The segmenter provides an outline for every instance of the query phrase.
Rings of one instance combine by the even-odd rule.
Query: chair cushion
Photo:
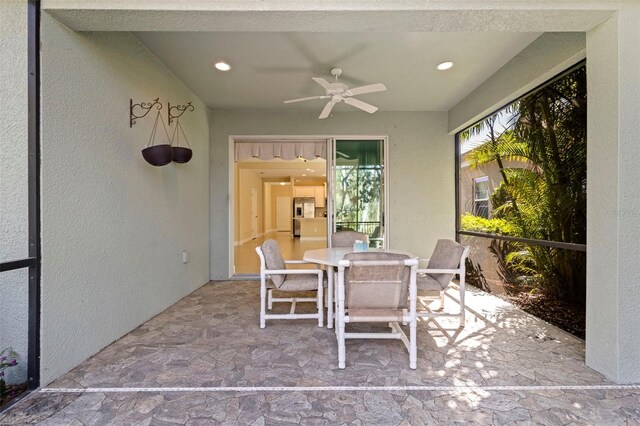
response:
[[[431,276],[431,275],[423,273],[419,273],[416,277],[417,288],[421,290],[433,290],[442,291],[447,287],[442,287],[440,283]]]
[[[286,265],[276,241],[272,239],[265,240],[261,247],[265,260],[266,268],[272,270],[282,270],[286,269]],[[279,274],[270,274],[271,279],[276,288],[280,288],[285,280],[285,275]]]
[[[284,281],[280,287],[278,287],[278,290],[283,291],[301,291],[318,290],[318,276],[314,274],[289,274]],[[326,286],[326,278],[323,278],[323,286]]]
[[[353,265],[345,270],[345,305],[351,308],[378,309],[391,309],[406,308],[408,299],[408,291],[411,268],[403,265],[393,266],[359,266]],[[353,261],[362,261],[407,260],[409,256],[401,254],[378,252],[359,252],[346,254],[343,259]]]
[[[360,240],[364,242],[369,242],[369,238],[367,234],[362,233],[354,231],[342,231],[331,234],[331,247],[353,247],[353,245],[356,240]]]
[[[452,240],[441,239],[437,241],[436,246],[428,264],[427,269],[458,269],[464,248],[465,247]],[[436,289],[442,290],[448,287],[451,281],[454,277],[454,274],[429,274],[417,277],[417,286],[421,289]],[[432,281],[436,281],[440,287],[436,288]]]

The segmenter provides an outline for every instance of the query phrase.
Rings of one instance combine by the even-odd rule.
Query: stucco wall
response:
[[[640,153],[637,129],[638,115],[637,109],[640,100],[640,6],[634,10],[622,11],[587,34],[588,129],[587,188],[588,194],[587,217],[587,305],[586,328],[586,360],[588,365],[618,382],[640,383],[640,293],[637,288],[640,281],[640,264],[637,257],[640,252],[640,206],[639,171]]]
[[[46,384],[110,343],[208,281],[209,257],[208,113],[203,103],[149,53],[134,37],[127,33],[75,33],[44,13],[42,17],[42,81],[42,319],[41,337],[42,385]],[[193,101],[196,112],[186,112],[180,121],[195,152],[189,164],[154,167],[143,161],[140,151],[148,141],[154,119],[154,111],[129,129],[129,100],[149,101],[157,97],[165,104],[161,113],[166,114],[166,101],[177,104]],[[182,264],[181,250],[190,251],[190,263]],[[160,128],[157,137],[166,138]]]
[[[26,0],[9,0],[0,2],[0,50],[2,57],[0,61],[0,87],[2,111],[3,118],[0,122],[0,262],[21,259],[28,256],[28,107],[27,4]],[[28,306],[28,273],[27,269],[0,273],[0,351],[10,346],[20,355],[19,366],[6,370],[8,383],[25,382],[27,377]]]
[[[471,93],[449,110],[449,130],[457,132],[479,120],[536,87],[576,63],[585,58],[586,52],[585,33],[547,33],[542,35],[523,50],[478,87]]]
[[[211,279],[228,279],[231,269],[229,263],[229,171],[229,135],[389,135],[389,179],[390,207],[390,247],[406,250],[422,256],[430,255],[437,238],[454,238],[454,138],[447,134],[447,112],[380,112],[370,115],[360,112],[337,112],[325,120],[319,120],[316,112],[282,111],[213,111],[211,117]]]

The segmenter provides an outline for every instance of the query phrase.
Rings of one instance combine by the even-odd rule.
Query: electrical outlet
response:
[[[182,263],[186,264],[187,263],[189,262],[189,252],[185,250],[183,250],[182,253]]]

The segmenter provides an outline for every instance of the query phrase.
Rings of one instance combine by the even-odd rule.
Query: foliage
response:
[[[514,235],[515,227],[505,219],[495,218],[488,219],[470,214],[471,213],[466,213],[461,216],[461,229],[466,231],[479,232],[504,235]]]
[[[380,221],[381,217],[380,210],[382,171],[380,166],[366,166],[355,165],[351,166],[336,166],[336,213],[337,221],[342,222],[371,222]]]
[[[5,348],[0,354],[0,398],[1,400],[6,392],[6,384],[4,378],[6,369],[18,365],[18,357],[17,353],[10,348]]]
[[[467,153],[466,160],[474,167],[496,162],[503,181],[490,198],[494,217],[491,221],[504,220],[510,225],[509,235],[533,239],[582,244],[586,244],[586,68],[583,66],[556,80],[461,134],[464,139],[487,130],[487,138],[482,145]],[[509,244],[509,253],[501,259],[512,272],[554,295],[574,303],[584,303],[585,297],[586,258],[584,253],[545,247],[535,244]],[[505,160],[522,162],[524,166],[509,168],[504,166]],[[506,121],[510,124],[501,132],[496,132],[496,123]],[[475,220],[465,219],[470,223]]]
[[[465,261],[465,270],[466,272],[465,276],[466,282],[470,284],[487,292],[490,292],[490,288],[484,275],[481,267],[479,263],[474,263],[468,256]]]

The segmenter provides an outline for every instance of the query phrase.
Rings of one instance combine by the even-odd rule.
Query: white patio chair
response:
[[[369,243],[369,239],[368,235],[360,232],[354,231],[340,231],[331,234],[331,247],[353,247],[354,241],[358,240]]]
[[[424,290],[439,291],[440,309],[444,309],[444,293],[450,285],[455,275],[459,274],[460,278],[459,283],[459,313],[453,313],[435,312],[426,308],[417,312],[417,317],[459,317],[462,328],[465,322],[465,261],[469,253],[470,248],[462,245],[452,240],[439,239],[432,255],[429,259],[422,259],[420,260],[428,263],[426,269],[417,269],[417,286],[418,290]]]
[[[403,342],[409,353],[409,367],[414,370],[417,364],[416,321],[416,306],[417,294],[416,281],[417,259],[409,259],[407,255],[374,252],[347,254],[344,260],[340,261],[338,269],[338,296],[337,319],[338,365],[341,369],[345,368],[345,339],[398,339]],[[392,331],[387,333],[383,332],[367,333],[345,332],[345,324],[356,322],[387,322]],[[399,322],[408,323],[410,328],[409,339],[400,327]]]
[[[287,269],[286,264],[308,264],[308,262],[297,260],[284,261],[278,245],[275,240],[270,239],[263,242],[261,246],[256,247],[256,251],[260,259],[260,277],[261,281],[260,292],[261,297],[260,314],[260,328],[266,328],[266,319],[318,319],[318,326],[323,327],[323,303],[324,271],[318,268],[308,269]],[[273,289],[285,292],[294,292],[317,291],[316,297],[299,297],[279,298],[273,297]],[[287,302],[292,304],[289,314],[267,314],[267,308],[271,310],[274,302]],[[317,307],[317,313],[295,314],[296,304],[300,302],[315,302]]]

